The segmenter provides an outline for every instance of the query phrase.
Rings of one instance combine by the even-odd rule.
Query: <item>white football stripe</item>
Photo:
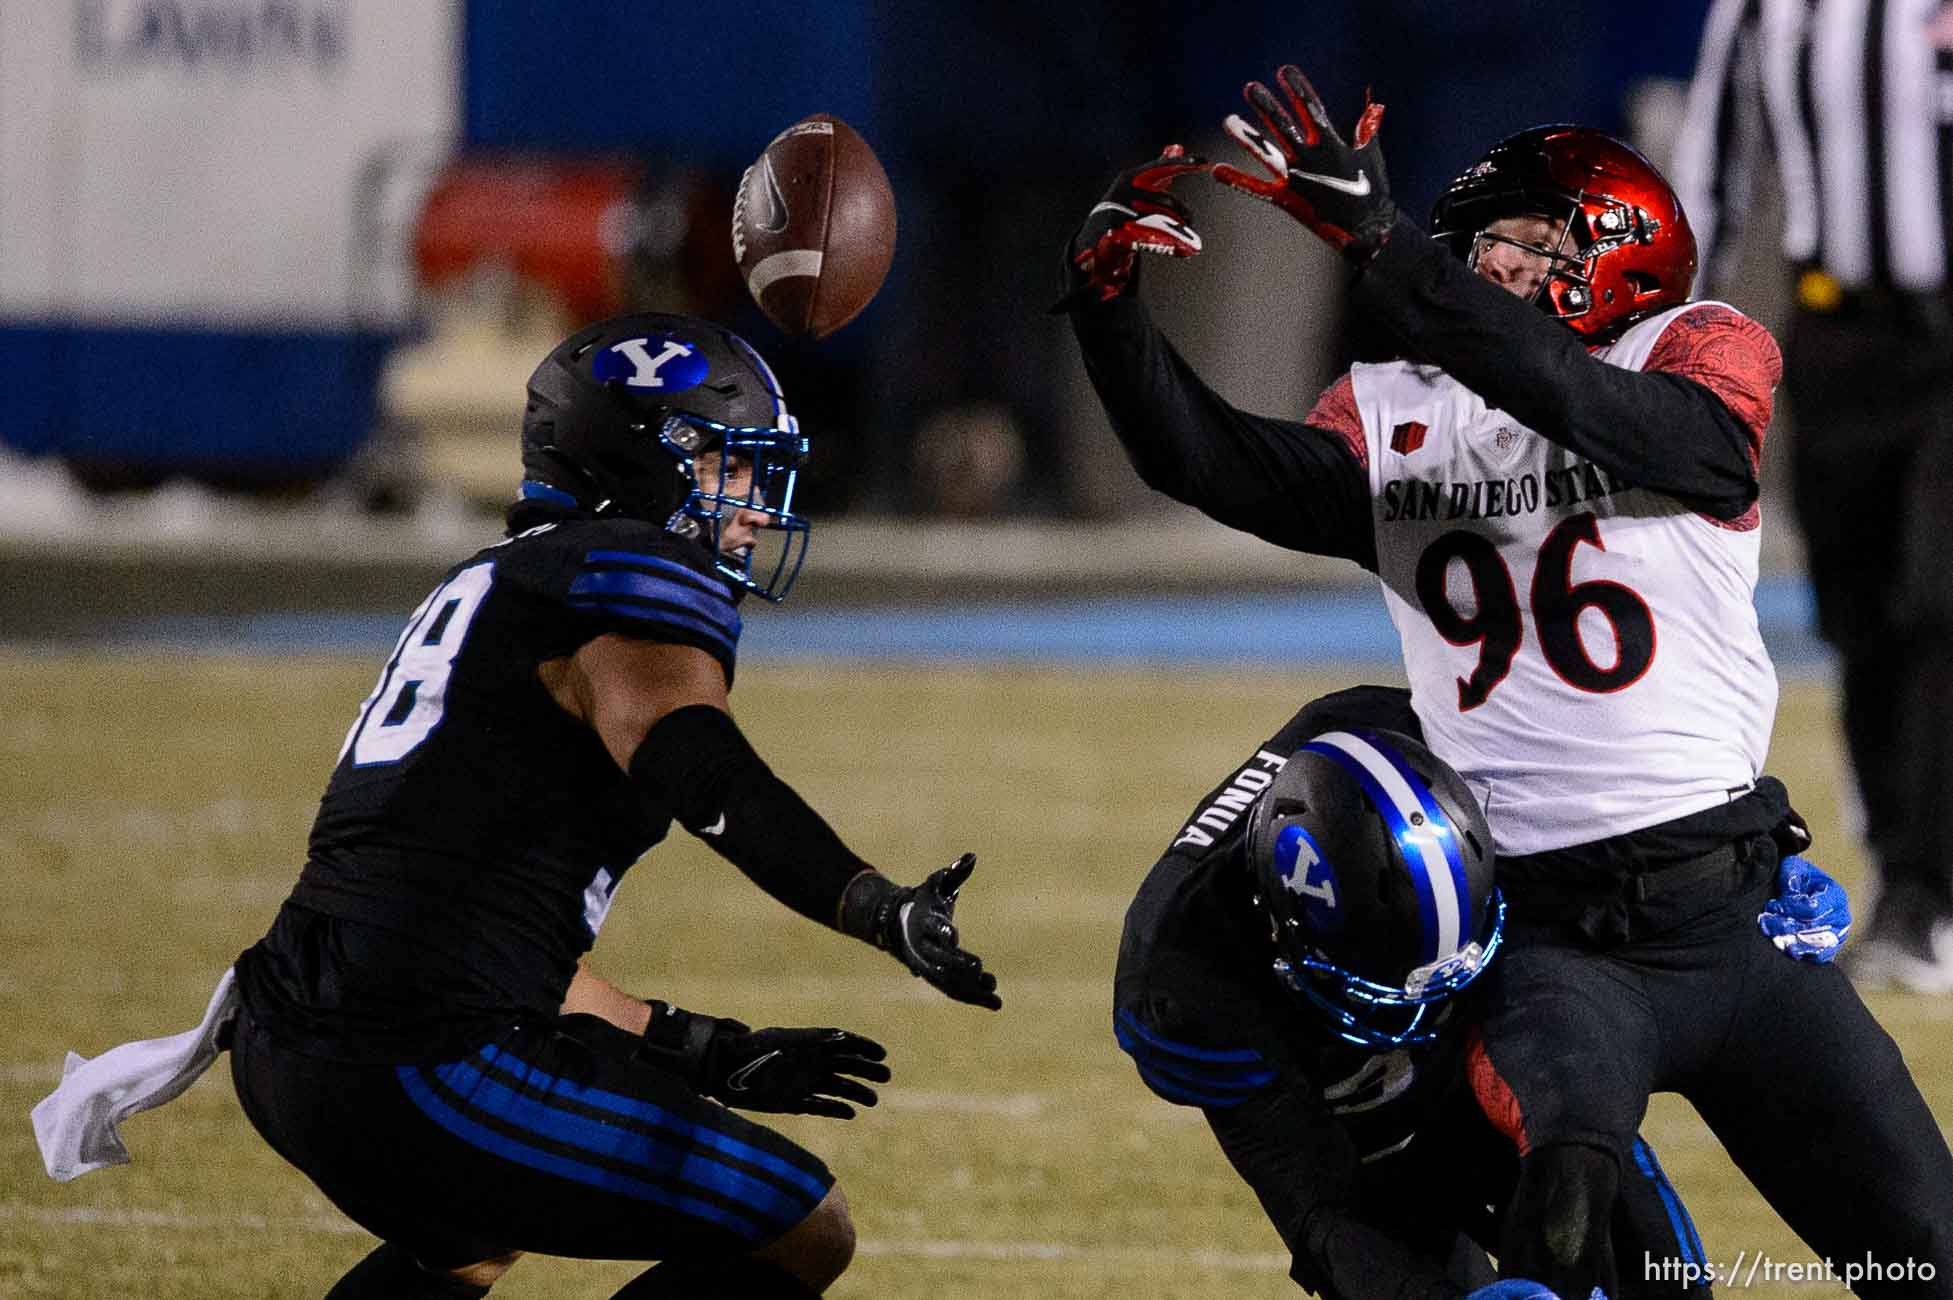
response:
[[[1411,813],[1424,814],[1423,805],[1396,767],[1368,742],[1348,732],[1330,732],[1313,739],[1340,750],[1357,760],[1379,784],[1404,820],[1412,825],[1411,840],[1417,847],[1430,883],[1438,915],[1438,959],[1449,957],[1461,948],[1461,909],[1448,860],[1435,834],[1411,822]]]
[[[760,298],[768,287],[780,279],[802,276],[819,276],[822,267],[823,253],[815,250],[787,250],[767,257],[758,263],[747,277],[749,289],[755,299]]]

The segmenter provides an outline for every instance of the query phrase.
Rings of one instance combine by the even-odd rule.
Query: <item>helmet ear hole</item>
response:
[[[1640,271],[1627,271],[1624,277],[1636,298],[1661,291],[1660,281],[1653,275]]]

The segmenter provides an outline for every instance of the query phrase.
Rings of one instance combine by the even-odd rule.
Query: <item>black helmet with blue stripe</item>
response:
[[[522,428],[523,498],[606,515],[615,514],[657,522],[712,549],[720,572],[740,586],[775,601],[783,599],[803,559],[810,525],[793,510],[793,492],[807,446],[770,367],[746,341],[722,326],[692,316],[637,312],[581,328],[551,351],[531,376]],[[727,554],[718,546],[725,522],[737,511],[757,512],[774,541],[756,577],[753,553]],[[750,488],[729,492],[727,464],[743,459],[752,465]],[[699,459],[718,468],[700,482]]]
[[[1494,884],[1494,852],[1483,811],[1462,778],[1414,738],[1387,730],[1349,730],[1318,734],[1294,754],[1254,806],[1247,838],[1259,897],[1273,924],[1277,948],[1276,975],[1351,1041],[1372,1048],[1427,1041],[1440,1018],[1433,1010],[1471,983],[1492,959],[1501,940],[1504,907]]]

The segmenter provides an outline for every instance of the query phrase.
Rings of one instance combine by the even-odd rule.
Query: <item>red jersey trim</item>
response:
[[[1467,1045],[1467,1069],[1470,1082],[1481,1110],[1492,1125],[1513,1143],[1522,1157],[1528,1153],[1531,1146],[1518,1099],[1507,1082],[1492,1063],[1478,1027],[1469,1030]]]
[[[1369,464],[1367,446],[1361,417],[1354,394],[1351,376],[1346,372],[1318,398],[1305,420],[1308,425],[1340,436],[1359,465],[1367,470]]]
[[[1749,435],[1749,448],[1753,465],[1758,464],[1773,408],[1773,391],[1782,376],[1782,358],[1776,342],[1760,324],[1727,307],[1710,304],[1678,315],[1667,324],[1647,355],[1642,371],[1678,374],[1702,384],[1719,397]]]
[[[1648,354],[1643,371],[1680,374],[1706,386],[1720,398],[1748,433],[1752,467],[1760,467],[1761,450],[1773,410],[1773,390],[1782,377],[1781,353],[1774,339],[1761,325],[1729,307],[1708,305],[1680,314],[1667,324]],[[1733,521],[1697,513],[1716,527],[1735,532],[1750,532],[1760,525],[1760,506],[1756,504]]]

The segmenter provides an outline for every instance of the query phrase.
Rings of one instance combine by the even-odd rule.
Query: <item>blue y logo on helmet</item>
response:
[[[593,360],[592,373],[600,382],[620,384],[634,391],[650,394],[672,394],[696,387],[708,377],[710,365],[697,346],[671,337],[654,336],[623,340],[598,353]]]
[[[1275,848],[1276,867],[1285,888],[1298,895],[1302,909],[1311,927],[1318,933],[1333,933],[1342,927],[1344,917],[1340,906],[1335,872],[1307,831],[1299,823],[1289,823],[1279,832]]]

